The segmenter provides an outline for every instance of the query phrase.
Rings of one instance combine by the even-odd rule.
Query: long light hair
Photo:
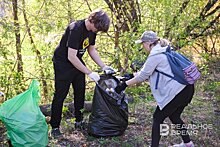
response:
[[[170,43],[167,39],[160,38],[159,43],[161,46],[162,47],[168,46]]]
[[[162,47],[168,46],[170,43],[167,39],[159,38],[159,39],[150,44],[150,46],[151,48],[159,43],[161,46]]]

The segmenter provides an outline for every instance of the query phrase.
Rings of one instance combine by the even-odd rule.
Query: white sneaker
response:
[[[186,143],[182,142],[181,144],[176,144],[170,147],[194,147],[194,145],[192,141],[188,142],[190,143]]]

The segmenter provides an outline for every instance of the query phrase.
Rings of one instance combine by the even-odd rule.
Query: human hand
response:
[[[139,72],[135,72],[133,73],[134,77],[139,75],[140,74],[140,70]]]
[[[132,79],[134,76],[134,74],[129,73],[125,73],[123,77],[125,78],[125,81]]]
[[[94,72],[93,72],[89,74],[88,75],[91,79],[97,83],[100,79],[100,77],[98,73]]]
[[[116,73],[115,70],[116,69],[114,69],[110,66],[105,65],[102,69],[103,70],[105,74],[111,74]]]
[[[126,82],[121,82],[123,83],[119,83],[116,87],[115,90],[118,94],[125,90],[128,85],[127,86]]]

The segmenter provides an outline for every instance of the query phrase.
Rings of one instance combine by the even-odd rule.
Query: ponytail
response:
[[[151,48],[159,43],[161,46],[162,47],[168,46],[170,43],[167,39],[164,39],[160,38],[158,39],[152,43],[150,44],[150,48]]]
[[[168,46],[170,43],[168,40],[160,38],[160,41],[159,42],[162,48],[163,47]]]

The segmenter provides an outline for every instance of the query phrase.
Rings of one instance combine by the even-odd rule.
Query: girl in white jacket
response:
[[[152,137],[151,146],[154,147],[158,147],[161,136],[160,131],[160,127],[164,120],[168,117],[175,126],[177,126],[178,131],[182,138],[183,142],[179,144],[174,145],[174,147],[195,147],[189,136],[187,132],[187,127],[183,127],[184,123],[180,117],[185,107],[191,102],[194,92],[194,85],[184,85],[171,78],[164,75],[160,73],[160,78],[157,77],[159,73],[155,71],[156,69],[165,73],[169,75],[173,76],[169,63],[165,54],[162,54],[162,52],[165,52],[169,44],[167,40],[159,38],[155,32],[151,31],[145,31],[142,35],[140,39],[135,42],[137,43],[141,43],[146,51],[150,53],[145,63],[140,71],[131,79],[123,83],[120,83],[115,89],[117,93],[119,93],[124,90],[128,86],[148,80],[149,81],[152,93],[158,105],[153,115]]]

